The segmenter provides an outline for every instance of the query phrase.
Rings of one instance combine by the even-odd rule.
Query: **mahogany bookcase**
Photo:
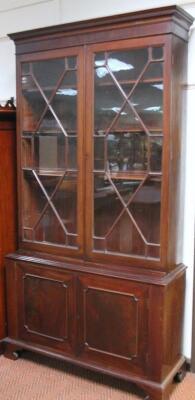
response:
[[[181,353],[185,280],[185,267],[182,263],[181,245],[182,231],[182,198],[183,188],[181,183],[183,150],[182,111],[185,100],[181,85],[186,82],[188,32],[193,20],[185,11],[175,6],[34,30],[9,35],[16,43],[18,116],[17,123],[19,231],[19,249],[6,257],[7,285],[8,335],[5,341],[5,356],[17,359],[20,349],[28,349],[69,361],[75,364],[134,382],[144,389],[153,400],[168,400],[174,376],[180,377],[185,360]]]

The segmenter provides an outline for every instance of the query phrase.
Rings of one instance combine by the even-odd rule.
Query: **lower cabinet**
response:
[[[84,272],[84,267],[70,266],[60,263],[50,266],[29,261],[15,260],[10,257],[6,260],[7,282],[7,300],[8,336],[5,341],[5,354],[9,357],[19,349],[28,349],[59,357],[65,360],[135,382],[152,394],[155,400],[168,398],[161,396],[163,392],[163,387],[169,384],[174,375],[184,363],[184,358],[180,355],[182,334],[183,303],[185,283],[185,268],[178,268],[178,272],[155,282],[155,280],[140,282],[138,278],[118,278],[90,272]]]
[[[118,369],[122,365],[124,370],[129,370],[129,366],[136,372],[144,372],[147,360],[148,336],[148,295],[149,289],[148,285],[140,284],[126,280],[118,279],[96,275],[56,269],[23,262],[14,263],[8,262],[7,269],[7,278],[8,292],[13,294],[8,299],[8,317],[9,335],[25,342],[32,343],[78,357],[82,360],[88,362],[100,363],[104,366],[110,364]]]
[[[99,277],[86,275],[79,276],[78,289],[78,301],[79,323],[78,327],[79,333],[78,338],[80,346],[79,356],[84,360],[92,360],[96,363],[100,361],[106,367],[111,364],[113,368],[118,368],[122,365],[124,369],[134,371],[144,372],[147,360],[148,336],[148,286],[118,279]]]
[[[13,282],[15,287],[15,304],[8,303],[8,307],[12,308],[16,307],[17,318],[13,328],[13,321],[10,321],[12,313],[8,308],[8,320],[9,332],[12,337],[16,335],[19,339],[39,345],[46,346],[59,351],[64,351],[68,353],[72,353],[74,348],[75,332],[75,283],[73,275],[63,272],[57,272],[47,268],[43,267],[34,266],[30,264],[20,263],[15,265],[14,273],[15,277]],[[10,284],[8,279],[8,292],[14,289]],[[7,273],[12,275],[13,269],[7,271]]]

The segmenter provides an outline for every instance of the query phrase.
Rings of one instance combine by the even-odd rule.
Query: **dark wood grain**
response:
[[[173,378],[184,365],[181,343],[182,338],[185,285],[185,267],[182,263],[181,244],[182,237],[183,183],[182,179],[184,140],[185,134],[182,124],[185,97],[181,89],[186,77],[186,55],[189,28],[193,20],[191,16],[176,6],[157,9],[46,28],[9,35],[16,42],[17,64],[17,92],[19,108],[17,123],[19,229],[19,249],[6,256],[8,336],[4,341],[6,357],[17,359],[17,351],[23,348],[41,353],[136,383],[145,390],[152,400],[168,400],[171,394]],[[36,168],[39,156],[30,142],[32,133],[39,132],[41,115],[42,122],[47,109],[53,112],[52,105],[59,82],[63,80],[62,74],[53,85],[53,92],[47,95],[51,85],[43,87],[33,74],[37,63],[74,56],[78,57],[78,84],[68,84],[67,89],[78,90],[77,113],[78,146],[77,163],[79,172],[78,179],[77,227],[78,233],[77,246],[59,245],[59,222],[65,233],[64,223],[53,207],[57,186],[52,194],[45,193],[41,179],[62,179],[63,169]],[[93,172],[98,173],[94,168],[93,142],[96,100],[96,90],[109,91],[111,96],[114,87],[122,98],[124,108],[126,104],[140,123],[142,134],[163,136],[162,167],[153,174],[151,168],[152,147],[147,145],[147,170],[144,170],[144,161],[133,170],[111,170],[109,155],[106,160],[108,142],[103,147],[103,179],[110,185],[109,192],[94,190]],[[101,82],[99,88],[94,87],[94,54],[103,51],[106,61],[110,52],[133,52],[137,49],[146,49],[147,60],[138,76],[130,79],[131,90],[129,97],[123,88],[128,86],[128,79],[117,77],[107,63],[107,70],[111,78]],[[141,85],[163,84],[163,102],[163,124],[150,115],[144,124],[130,97],[141,81]],[[121,185],[122,181],[138,182],[138,186],[133,193],[133,200],[145,184],[152,178],[153,182],[149,189],[150,196],[144,194],[135,203],[125,202]],[[31,225],[26,227],[28,238],[24,238],[24,209],[30,212],[27,217],[41,219],[49,205],[54,213],[39,230],[36,240]],[[21,82],[21,68],[30,68],[28,73],[24,73],[24,86],[31,87],[35,97],[40,93],[44,101],[43,110],[34,109],[22,91]],[[163,63],[163,75],[143,78],[148,65],[156,62]],[[106,135],[113,130],[113,134],[124,135],[124,127],[114,128],[120,115],[116,115],[114,121],[109,121]],[[96,226],[101,233],[106,229],[109,219],[113,222],[97,248]],[[49,233],[57,238],[55,242],[45,240],[44,230],[50,218]],[[34,192],[26,177],[31,173],[37,177]],[[139,138],[140,130],[130,123],[127,129]],[[64,186],[59,204],[63,203],[63,197],[73,183]],[[161,49],[160,58],[155,59],[152,48]],[[156,190],[160,194],[156,202],[151,202]],[[29,76],[34,79],[34,87],[29,86]],[[95,209],[99,216],[99,223],[95,222]],[[38,207],[43,198],[48,204]],[[152,161],[158,166],[158,156]],[[136,216],[132,227],[132,215]],[[62,157],[63,148],[57,158]],[[114,233],[108,241],[109,233]],[[161,193],[159,188],[162,180]]]
[[[15,117],[16,113],[15,110],[0,108],[0,155],[1,153],[0,162],[0,342],[6,335],[7,330],[6,327],[5,304],[5,274],[4,257],[7,253],[16,249],[16,171],[16,136]]]

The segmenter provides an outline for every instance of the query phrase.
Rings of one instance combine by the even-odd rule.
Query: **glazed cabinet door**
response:
[[[130,40],[106,44],[91,45],[88,50],[88,96],[91,106],[87,121],[87,150],[88,164],[87,171],[94,171],[88,174],[87,196],[91,212],[86,216],[87,236],[87,249],[89,257],[96,260],[112,260],[118,263],[128,263],[130,259],[142,266],[152,262],[159,264],[161,255],[161,243],[163,239],[161,206],[163,193],[162,187],[164,146],[168,135],[167,121],[164,117],[164,109],[167,102],[167,88],[168,76],[165,81],[165,70],[167,70],[166,51],[166,40],[162,37],[137,40]]]
[[[46,54],[26,55],[21,57],[18,68],[20,86],[19,90],[20,114],[18,130],[19,138],[19,156],[20,160],[19,173],[19,187],[20,223],[21,228],[20,237],[23,247],[42,251],[68,255],[82,254],[83,230],[83,224],[82,151],[83,131],[82,127],[83,103],[83,57],[80,47],[63,51],[52,51]]]
[[[85,361],[89,361],[97,364],[99,363],[106,368],[110,364],[115,371],[120,369],[124,372],[134,371],[144,375],[146,371],[148,347],[148,298],[149,290],[147,285],[135,283],[118,279],[86,275],[79,276],[78,304],[79,330],[78,338],[79,342],[79,358]]]
[[[14,264],[7,262],[7,291],[9,295],[7,307],[8,311],[8,327],[9,337],[23,341],[33,345],[43,346],[63,353],[71,354],[74,352],[75,340],[75,290],[74,275],[67,272],[59,272],[47,267],[30,264],[31,263],[19,262]]]

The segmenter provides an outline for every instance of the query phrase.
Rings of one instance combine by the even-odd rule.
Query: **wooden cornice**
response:
[[[184,10],[177,6],[171,6],[165,7],[112,16],[64,24],[42,28],[21,32],[13,33],[8,35],[17,44],[16,53],[19,54],[23,54],[28,52],[28,44],[31,43],[31,52],[35,51],[48,50],[46,43],[41,46],[41,43],[52,39],[54,48],[59,48],[65,45],[75,45],[74,40],[69,44],[69,41],[65,42],[61,39],[72,36],[76,37],[77,45],[87,44],[94,41],[94,35],[96,35],[96,40],[97,42],[102,40],[101,31],[108,32],[108,41],[111,34],[113,39],[118,40],[117,33],[122,29],[126,28],[127,32],[126,33],[127,37],[140,37],[144,35],[155,35],[172,33],[187,41],[188,39],[188,31],[193,22],[194,18]]]

